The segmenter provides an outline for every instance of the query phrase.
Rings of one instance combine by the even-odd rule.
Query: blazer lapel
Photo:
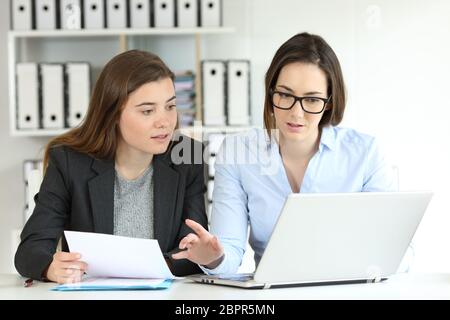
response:
[[[160,246],[163,251],[167,250],[168,243],[171,236],[174,212],[177,199],[179,175],[171,166],[171,162],[167,154],[155,156],[153,161],[154,171],[153,170],[154,186],[154,236],[159,242]]]
[[[113,224],[114,212],[114,177],[115,179],[114,165],[112,161],[103,161],[95,159],[93,160],[92,169],[99,174],[89,181],[88,184],[93,216],[94,226],[94,231],[97,233],[113,234],[114,230]]]

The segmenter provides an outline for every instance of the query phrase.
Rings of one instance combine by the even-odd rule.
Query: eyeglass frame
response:
[[[326,106],[330,100],[331,98],[331,94],[328,98],[324,98],[313,96],[304,96],[302,97],[296,96],[292,94],[271,89],[270,88],[269,95],[272,106],[277,108],[281,110],[290,110],[294,107],[298,100],[300,103],[300,105],[303,111],[310,114],[319,114],[323,112]],[[307,98],[313,98],[318,99],[323,101],[324,103],[322,110],[317,112],[313,112],[305,110],[304,106],[302,101]],[[282,108],[278,106],[275,105],[273,101],[273,95],[276,93],[286,95],[291,97],[294,98],[294,103],[288,108]]]

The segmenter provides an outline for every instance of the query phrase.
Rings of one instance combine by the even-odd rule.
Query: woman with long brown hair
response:
[[[181,163],[172,157],[172,151],[181,141],[175,141],[174,134],[177,124],[176,98],[174,87],[174,75],[158,56],[144,51],[132,50],[118,55],[106,64],[95,85],[87,114],[81,125],[50,141],[45,150],[44,161],[45,175],[39,192],[35,197],[36,207],[21,233],[21,242],[15,255],[15,266],[21,275],[40,280],[44,279],[60,283],[70,283],[80,281],[88,266],[83,261],[83,253],[69,252],[63,234],[64,230],[104,233],[139,238],[157,239],[172,272],[176,275],[185,275],[200,272],[198,266],[187,260],[178,261],[171,258],[171,253],[176,252],[180,240],[191,231],[183,222],[186,218],[193,219],[207,229],[204,196],[205,189],[203,163]],[[200,159],[191,151],[202,151],[202,146],[184,136],[178,136],[189,148],[193,158]],[[62,237],[62,252],[56,252],[58,241]]]

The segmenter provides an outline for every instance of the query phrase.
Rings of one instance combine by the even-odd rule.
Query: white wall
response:
[[[263,87],[264,75],[276,49],[286,40],[297,32],[306,31],[322,35],[335,50],[341,61],[349,95],[349,102],[343,126],[350,126],[378,137],[389,157],[400,168],[400,185],[403,190],[418,189],[432,189],[436,193],[415,238],[415,259],[411,271],[450,271],[450,256],[447,252],[450,244],[449,189],[445,183],[450,180],[450,148],[446,138],[450,136],[448,123],[450,103],[447,98],[449,83],[446,76],[450,73],[450,41],[448,35],[450,31],[450,2],[443,0],[276,0],[224,0],[224,15],[225,25],[237,27],[235,34],[205,36],[202,46],[204,59],[249,58],[252,65],[252,109],[256,126],[262,124]],[[34,158],[47,139],[43,138],[13,138],[8,136],[7,65],[6,50],[0,51],[0,145],[8,150],[0,159],[0,272],[9,272],[11,264],[11,230],[20,226],[22,217],[23,193],[21,162],[27,158]],[[193,67],[193,37],[137,39],[134,43],[159,53],[174,69]],[[0,1],[0,42],[6,47],[6,31],[9,25],[8,1]],[[96,59],[101,61],[109,50],[114,51],[114,43],[106,43],[107,50]],[[48,50],[36,45],[42,55]],[[67,50],[62,44],[59,50]]]
[[[402,0],[390,1],[386,0],[368,1],[355,1],[356,7],[356,71],[354,99],[358,115],[355,126],[379,137],[391,158],[400,168],[400,187],[405,190],[418,189],[432,189],[435,195],[414,240],[416,254],[412,271],[450,271],[450,257],[448,253],[450,244],[450,223],[449,210],[450,206],[448,182],[450,178],[450,147],[448,141],[450,136],[449,117],[450,103],[447,98],[449,85],[448,75],[450,71],[450,38],[448,37],[450,29],[450,2],[443,0],[421,1]]]

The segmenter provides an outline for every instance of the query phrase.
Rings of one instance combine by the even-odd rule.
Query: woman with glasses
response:
[[[265,83],[264,123],[266,130],[254,129],[246,133],[226,138],[216,159],[214,191],[210,233],[198,224],[190,220],[185,221],[195,232],[186,236],[180,243],[179,247],[185,250],[175,254],[173,258],[186,258],[200,265],[204,272],[211,274],[235,273],[240,265],[245,251],[249,224],[250,228],[249,243],[254,251],[256,266],[260,260],[287,196],[291,193],[366,192],[381,191],[393,191],[395,186],[392,172],[382,155],[373,137],[349,129],[337,127],[343,117],[346,102],[344,81],[339,61],[333,50],[320,36],[302,33],[291,38],[278,49],[266,74]],[[286,247],[287,252],[293,252]]]

